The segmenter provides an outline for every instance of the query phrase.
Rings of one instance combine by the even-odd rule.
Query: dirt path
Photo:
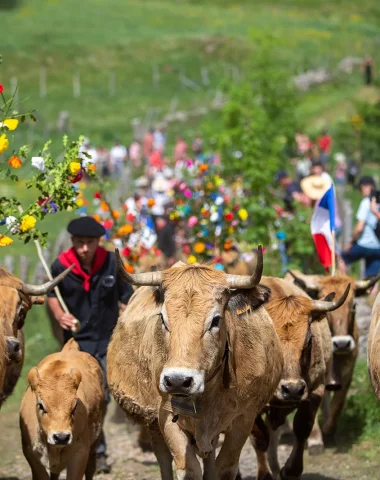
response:
[[[113,413],[112,408],[106,420],[106,433],[110,455],[109,459],[113,466],[112,475],[99,475],[96,480],[154,480],[159,479],[159,471],[154,455],[150,453],[143,453],[137,446],[137,431],[136,426],[112,422]],[[339,448],[327,449],[324,454],[318,457],[311,457],[305,452],[305,464],[303,480],[374,480],[380,478],[379,467],[375,458],[369,461],[365,455],[366,450],[373,449],[374,445],[366,444],[352,445],[343,448],[344,443],[338,442]],[[10,410],[6,409],[0,413],[0,480],[31,480],[30,470],[22,454],[18,424],[18,405]],[[361,333],[360,344],[361,355],[364,357],[370,316],[370,309],[364,301],[360,301],[358,307],[358,321]],[[256,462],[254,452],[251,446],[248,442],[241,456],[241,471],[245,480],[255,480]],[[290,452],[290,447],[282,444],[279,448],[280,462],[284,463]]]

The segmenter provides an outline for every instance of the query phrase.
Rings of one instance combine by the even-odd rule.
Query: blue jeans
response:
[[[341,254],[343,260],[346,264],[350,264],[359,260],[364,259],[365,261],[365,277],[376,276],[380,271],[380,249],[374,249],[363,247],[355,243],[349,250]]]

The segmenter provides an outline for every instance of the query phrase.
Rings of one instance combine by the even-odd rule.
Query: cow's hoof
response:
[[[311,445],[308,449],[309,455],[314,456],[322,455],[324,451],[324,445],[320,444],[314,444],[316,445]]]
[[[236,476],[236,480],[242,480],[242,477],[240,472],[239,470]]]
[[[283,480],[300,480],[301,478],[301,476],[297,476],[287,475],[285,472],[285,467],[283,467],[280,472],[280,479]]]
[[[268,472],[264,474],[260,474],[260,472],[257,477],[257,480],[274,480],[274,477]]]

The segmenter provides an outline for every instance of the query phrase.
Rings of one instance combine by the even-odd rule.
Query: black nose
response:
[[[21,348],[20,346],[20,342],[15,338],[8,338],[7,341],[7,347],[9,359],[14,361],[18,359],[17,358]]]
[[[165,388],[168,393],[173,393],[184,394],[188,393],[194,382],[193,377],[189,376],[184,376],[177,374],[170,375],[164,375],[164,384]]]
[[[68,433],[58,433],[53,435],[53,438],[56,445],[65,445],[69,442],[70,438],[70,434]]]
[[[283,396],[286,399],[294,399],[296,400],[301,398],[305,391],[305,384],[303,383],[298,383],[296,384],[290,383],[286,384],[282,384],[281,388]]]
[[[335,340],[334,339],[333,344],[336,350],[347,350],[350,348],[351,344],[350,340]]]

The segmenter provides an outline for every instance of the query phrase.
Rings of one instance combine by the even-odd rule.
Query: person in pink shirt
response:
[[[145,161],[148,162],[149,158],[153,151],[154,136],[153,135],[153,129],[151,129],[144,135],[143,140],[143,156]]]
[[[182,137],[178,137],[175,145],[173,154],[174,160],[175,163],[185,159],[187,156],[187,152],[188,146],[184,139]]]

